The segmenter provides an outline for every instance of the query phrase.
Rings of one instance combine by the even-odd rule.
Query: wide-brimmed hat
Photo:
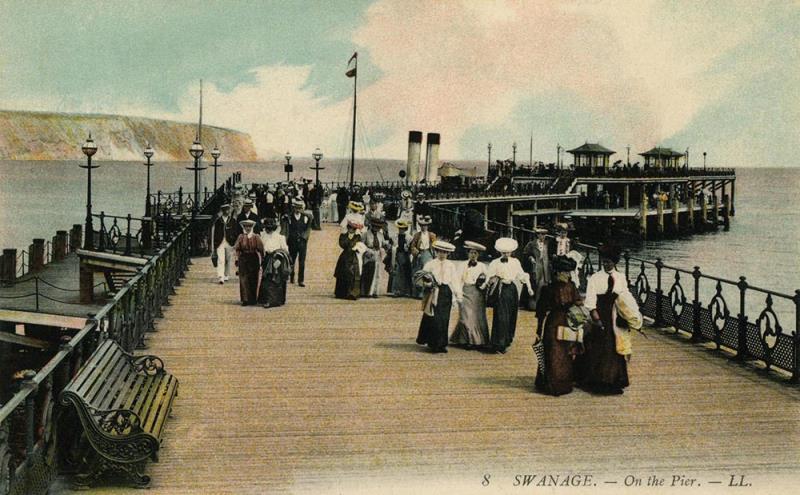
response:
[[[512,238],[505,237],[497,239],[495,243],[495,248],[498,252],[503,253],[511,253],[515,251],[518,247],[518,242]]]
[[[555,229],[557,233],[566,233],[569,231],[569,227],[567,223],[556,223],[555,225]]]
[[[303,208],[305,207],[305,203],[302,199],[298,198],[297,198],[292,201],[292,205],[295,207],[299,207]]]
[[[254,203],[251,198],[246,198],[243,203],[243,206],[248,206],[252,207]]]
[[[534,228],[534,232],[538,234],[548,234],[548,229],[539,227],[535,227],[537,228]]]
[[[478,252],[486,251],[486,247],[483,245],[479,243],[472,241],[467,240],[463,242],[466,249],[480,251]]]
[[[364,207],[362,203],[360,202],[354,201],[350,201],[348,204],[348,208],[355,211],[363,211]]]
[[[619,247],[612,244],[602,244],[598,249],[599,254],[601,258],[610,260],[614,263],[618,263],[620,259],[621,251]]]
[[[423,216],[419,216],[417,220],[417,223],[422,226],[423,225],[429,225],[432,223],[432,219],[429,215],[425,215]]]
[[[256,221],[248,219],[246,219],[239,222],[242,227],[253,227],[256,223]]]
[[[399,229],[408,229],[410,225],[406,220],[399,219],[395,221],[395,226]]]
[[[401,197],[404,198],[409,198],[412,196],[411,192],[407,190],[403,190],[401,193]]]
[[[455,252],[455,246],[448,242],[440,240],[436,240],[431,246],[436,250],[446,252]]]
[[[220,207],[220,209],[231,208],[231,204],[227,203],[226,204],[222,204]]]
[[[553,260],[553,269],[557,272],[570,272],[574,271],[577,267],[577,263],[574,259],[563,256],[556,256]]]

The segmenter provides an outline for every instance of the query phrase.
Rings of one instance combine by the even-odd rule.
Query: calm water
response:
[[[743,274],[751,284],[791,294],[800,287],[800,224],[796,215],[796,193],[800,188],[800,169],[738,169],[737,173],[736,212],[730,231],[698,235],[685,239],[649,242],[633,250],[646,258],[661,257],[666,263],[688,268],[698,265],[705,273],[734,279]],[[78,167],[81,161],[53,162],[26,162],[0,161],[0,247],[26,248],[33,237],[49,238],[59,229],[68,229],[73,223],[83,223],[86,197],[86,171]],[[93,211],[119,215],[131,214],[140,215],[144,209],[145,167],[138,162],[99,162],[101,167],[93,171]],[[190,163],[157,164],[152,170],[152,190],[174,191],[181,185],[188,191],[192,188],[192,173],[184,168]],[[235,170],[241,170],[245,181],[273,181],[285,178],[282,162],[226,164],[220,169],[220,180]],[[393,160],[358,163],[356,180],[395,180],[404,162]],[[325,159],[320,165],[327,168],[321,172],[321,180],[346,180],[346,161]],[[312,160],[293,159],[295,176],[313,177]],[[211,184],[213,171],[204,171],[206,183]],[[683,285],[689,290],[691,281]]]

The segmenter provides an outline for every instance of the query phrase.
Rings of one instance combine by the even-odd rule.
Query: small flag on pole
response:
[[[355,77],[357,72],[357,52],[354,52],[354,53],[351,57],[348,62],[348,68],[355,59],[356,62],[353,67],[348,69],[346,73],[346,76],[350,78]]]

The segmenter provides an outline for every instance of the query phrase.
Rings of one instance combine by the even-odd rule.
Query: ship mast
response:
[[[353,68],[348,70],[346,73],[347,77],[354,77],[353,115],[351,151],[350,172],[349,182],[351,190],[354,183],[355,146],[356,142],[356,120],[357,98],[357,52],[354,53],[348,62],[348,67],[351,62],[355,61]]]

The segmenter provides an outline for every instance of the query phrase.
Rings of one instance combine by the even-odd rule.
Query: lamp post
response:
[[[704,150],[703,155],[703,167],[704,173],[706,170],[706,156],[707,154]]]
[[[491,158],[492,144],[493,143],[489,142],[487,147],[488,149],[488,166],[491,167]]]
[[[312,205],[313,206],[314,226],[315,230],[321,230],[320,205],[322,197],[321,186],[319,178],[319,171],[324,169],[324,167],[320,167],[319,163],[323,156],[323,155],[319,148],[316,148],[312,156],[315,161],[315,167],[309,167],[315,171],[315,192]]]
[[[293,166],[291,164],[291,159],[292,157],[288,150],[285,155],[286,163],[284,167],[284,171],[286,172],[287,176],[287,182],[290,182],[290,174],[291,174],[293,170]]]
[[[199,161],[204,152],[202,145],[197,137],[189,149],[189,152],[194,159],[194,167],[187,167],[187,170],[192,170],[194,173],[194,199],[192,211],[192,219],[194,220],[198,212],[199,198],[199,172],[205,169],[205,167],[200,167],[200,163]]]
[[[82,147],[82,151],[87,157],[87,165],[80,165],[81,168],[87,169],[87,200],[84,239],[84,249],[89,250],[94,250],[93,236],[92,213],[92,191],[91,187],[92,183],[92,178],[91,169],[100,167],[92,164],[92,156],[97,152],[97,147],[93,140],[90,133],[88,138]]]
[[[512,160],[515,165],[516,163],[516,156],[517,144],[518,143],[514,142],[512,144]]]
[[[213,156],[214,162],[211,166],[214,167],[214,193],[217,189],[217,181],[218,169],[221,165],[218,164],[218,160],[221,155],[221,153],[216,144],[211,153],[212,158]]]
[[[145,216],[150,218],[151,214],[151,203],[150,199],[151,195],[151,167],[154,165],[151,163],[151,159],[154,154],[154,150],[150,145],[149,140],[143,153],[146,158],[147,162],[144,164],[147,168],[146,201]]]

